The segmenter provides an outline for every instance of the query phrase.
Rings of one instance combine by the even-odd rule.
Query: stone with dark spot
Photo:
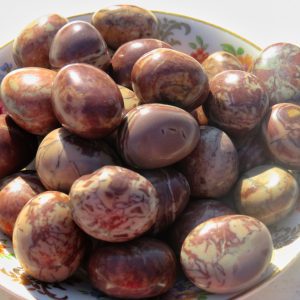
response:
[[[173,106],[160,104],[146,104],[137,107],[128,112],[123,122],[118,131],[118,145],[119,151],[126,163],[133,167],[144,169],[153,169],[168,166],[182,159],[192,152],[196,145],[199,139],[199,132],[198,125],[194,118],[187,112],[179,108]]]

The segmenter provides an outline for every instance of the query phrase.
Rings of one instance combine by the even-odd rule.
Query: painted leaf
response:
[[[227,52],[232,53],[230,54],[236,55],[236,51],[234,47],[230,44],[224,43],[225,44],[221,44],[222,49]]]
[[[244,53],[244,49],[240,47],[239,47],[236,52],[238,56],[239,55],[243,55]]]
[[[203,43],[203,39],[199,36],[197,34],[196,39],[197,43],[202,47],[204,42]]]
[[[193,49],[197,49],[197,45],[195,43],[191,42],[190,41],[189,46]]]

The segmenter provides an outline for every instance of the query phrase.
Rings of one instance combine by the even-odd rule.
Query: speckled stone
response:
[[[207,98],[209,91],[208,79],[200,63],[190,56],[182,52],[171,49],[160,48],[151,51],[144,55],[134,64],[131,75],[132,85],[134,91],[142,103],[148,103],[159,102],[174,105],[191,111],[202,104]]]
[[[135,238],[141,235],[151,228],[154,224],[158,210],[159,200],[156,191],[151,182],[142,176],[135,172],[125,168],[114,166],[105,166],[88,175],[84,175],[75,181],[71,188],[70,195],[73,218],[80,228],[93,237],[108,242],[124,242]]]
[[[15,70],[7,74],[1,83],[1,90],[2,100],[8,113],[20,127],[29,132],[38,135],[44,135],[59,126],[58,122],[53,111],[51,101],[52,86],[57,73],[49,69],[33,67],[28,67]]]
[[[117,126],[121,123],[124,105],[122,96],[118,87],[112,79],[104,72],[90,65],[78,63],[76,64],[71,64],[63,68],[58,72],[53,85],[52,100],[53,108],[57,118],[66,129],[84,138],[100,138],[109,134],[115,130]]]
[[[171,249],[165,244],[158,240],[147,238],[142,238],[130,242],[114,245],[113,244],[98,248],[92,254],[89,262],[88,273],[93,286],[111,296],[123,299],[143,299],[160,295],[166,292],[173,286],[176,276],[176,262],[175,257]]]
[[[255,61],[252,68],[252,73],[256,75],[264,84],[267,92],[269,96],[270,104],[271,105],[284,102],[293,102],[299,105],[300,103],[300,80],[299,76],[300,68],[300,47],[289,43],[277,43],[269,46],[262,51]]]
[[[205,104],[207,108],[209,120],[215,124],[231,136],[243,136],[254,128],[260,123],[266,112],[269,105],[268,96],[260,80],[252,74],[244,71],[236,70],[230,70],[217,74],[210,82],[211,95]]]
[[[96,29],[92,25],[87,22],[79,20],[68,23],[59,30],[55,36],[51,45],[49,56],[51,66],[56,69],[58,69],[66,65],[73,63],[86,63],[102,69],[106,69],[110,62],[110,56],[105,41]]]
[[[28,201],[35,196],[45,191],[45,189],[39,179],[36,173],[32,171],[22,171],[6,177],[0,181],[0,230],[10,237],[12,237],[13,230],[16,219],[21,210]]]
[[[272,106],[262,125],[262,133],[269,151],[275,160],[287,168],[296,169],[300,170],[300,106],[290,103],[279,103],[279,104]]]
[[[92,25],[94,25],[101,34],[110,48],[116,49],[126,42],[142,38],[155,38],[157,33],[158,25],[158,21],[155,15],[150,11],[134,5],[116,5],[101,9],[94,13],[92,17]]]
[[[159,200],[159,208],[155,223],[150,230],[151,234],[155,235],[164,231],[171,225],[182,212],[186,206],[189,200],[190,196],[190,188],[186,178],[179,172],[175,168],[167,167],[169,168],[164,168],[152,170],[140,170],[139,173],[150,181],[153,185],[157,192]]]
[[[175,222],[170,228],[167,235],[168,237],[168,241],[177,256],[180,256],[180,252],[184,241],[187,236],[195,227],[204,222],[210,219],[218,216],[234,214],[235,212],[230,208],[224,204],[220,201],[209,199],[196,199],[190,201],[185,209]]]
[[[115,165],[120,163],[118,158],[113,149],[108,146],[103,140],[89,140],[81,138],[69,132],[62,127],[51,132],[44,138],[39,146],[36,156],[36,162],[35,164],[38,175],[45,186],[49,190],[54,190],[68,193],[74,181],[84,175],[91,173],[103,166],[108,165]]]
[[[239,213],[251,216],[258,219],[266,225],[271,225],[284,219],[294,208],[299,197],[299,188],[296,179],[288,172],[283,169],[269,165],[265,165],[254,168],[248,171],[240,178],[235,188],[235,202]]]
[[[196,146],[192,152],[177,164],[178,168],[188,180],[191,190],[191,195],[196,197],[207,198],[215,198],[223,196],[229,191],[236,181],[238,177],[238,154],[230,138],[222,131],[214,127],[208,126],[200,126],[198,129],[199,140]]]
[[[24,207],[18,216],[13,233],[13,245],[15,255],[25,272],[36,279],[47,282],[56,282],[61,281],[71,276],[77,269],[82,259],[85,248],[84,238],[83,234],[73,221],[69,204],[69,197],[65,194],[54,191],[48,191],[38,195],[30,200]]]
[[[34,158],[36,152],[37,146],[37,142],[36,137],[24,131],[14,123],[14,122],[7,114],[1,114],[0,119],[0,179],[4,177],[12,174],[19,171],[23,168],[27,166]]]
[[[124,120],[118,131],[118,145],[119,151],[126,163],[133,167],[144,169],[153,169],[171,165],[182,159],[192,152],[196,145],[199,139],[199,133],[198,124],[190,114],[179,108],[172,106],[160,104],[144,104],[133,109],[126,115]]]
[[[15,62],[17,66],[22,67],[41,67],[48,68],[50,67],[49,58],[49,52],[51,44],[55,35],[59,29],[65,25],[68,21],[67,19],[57,14],[50,14],[33,21],[24,28],[13,42],[13,57]]]
[[[184,242],[181,253],[181,264],[186,275],[196,286],[209,292],[220,294],[240,292],[255,285],[261,280],[263,275],[270,263],[273,248],[271,235],[266,226],[261,222],[251,217],[242,215],[229,215],[213,218],[197,226],[187,237]]]
[[[118,85],[120,92],[121,92],[124,104],[124,114],[125,114],[140,104],[140,101],[136,95],[133,91],[121,85]]]
[[[136,61],[142,56],[148,52],[155,49],[160,48],[172,48],[171,45],[159,40],[155,39],[140,39],[131,41],[120,46],[113,56],[111,61],[113,73],[113,76],[117,83],[130,88],[132,87],[131,82],[131,75],[132,69]]]
[[[236,56],[228,52],[224,51],[218,51],[211,54],[202,62],[202,66],[207,75],[209,80],[210,80],[216,75],[222,72],[222,71],[231,70],[244,70],[243,66]]]

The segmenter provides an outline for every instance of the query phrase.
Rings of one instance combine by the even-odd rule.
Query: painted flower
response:
[[[235,48],[230,44],[224,43],[226,44],[221,44],[221,46],[223,50],[232,54],[236,56],[239,60],[243,66],[246,71],[250,70],[251,67],[253,63],[253,59],[250,55],[245,53],[244,49],[241,47]]]
[[[209,53],[206,52],[206,50],[208,46],[208,44],[204,44],[204,43],[203,39],[199,36],[197,34],[195,42],[190,42],[189,45],[191,48],[195,50],[195,51],[190,54],[191,56],[201,63],[209,56]]]

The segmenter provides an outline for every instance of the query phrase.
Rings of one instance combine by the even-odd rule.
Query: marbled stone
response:
[[[57,73],[54,71],[48,69],[35,67],[28,67],[15,70],[7,74],[1,83],[1,90],[2,100],[8,113],[19,126],[30,133],[38,135],[44,135],[59,126],[58,122],[53,111],[51,101],[52,86]]]
[[[126,42],[142,38],[155,38],[157,33],[158,23],[156,16],[150,11],[134,5],[116,5],[101,9],[94,13],[92,17],[92,25],[94,25],[101,34],[110,48],[116,49]]]
[[[131,75],[132,85],[134,91],[142,103],[148,103],[159,102],[174,105],[190,111],[201,105],[207,98],[209,91],[208,79],[200,63],[190,56],[184,53],[172,49],[158,48],[147,53],[137,60],[133,67]]]
[[[135,238],[141,235],[151,228],[154,224],[158,210],[159,201],[156,190],[151,183],[147,179],[135,172],[125,168],[114,166],[105,166],[88,175],[84,175],[75,181],[71,188],[70,195],[73,218],[80,228],[93,237],[104,241],[113,242],[124,242]]]

